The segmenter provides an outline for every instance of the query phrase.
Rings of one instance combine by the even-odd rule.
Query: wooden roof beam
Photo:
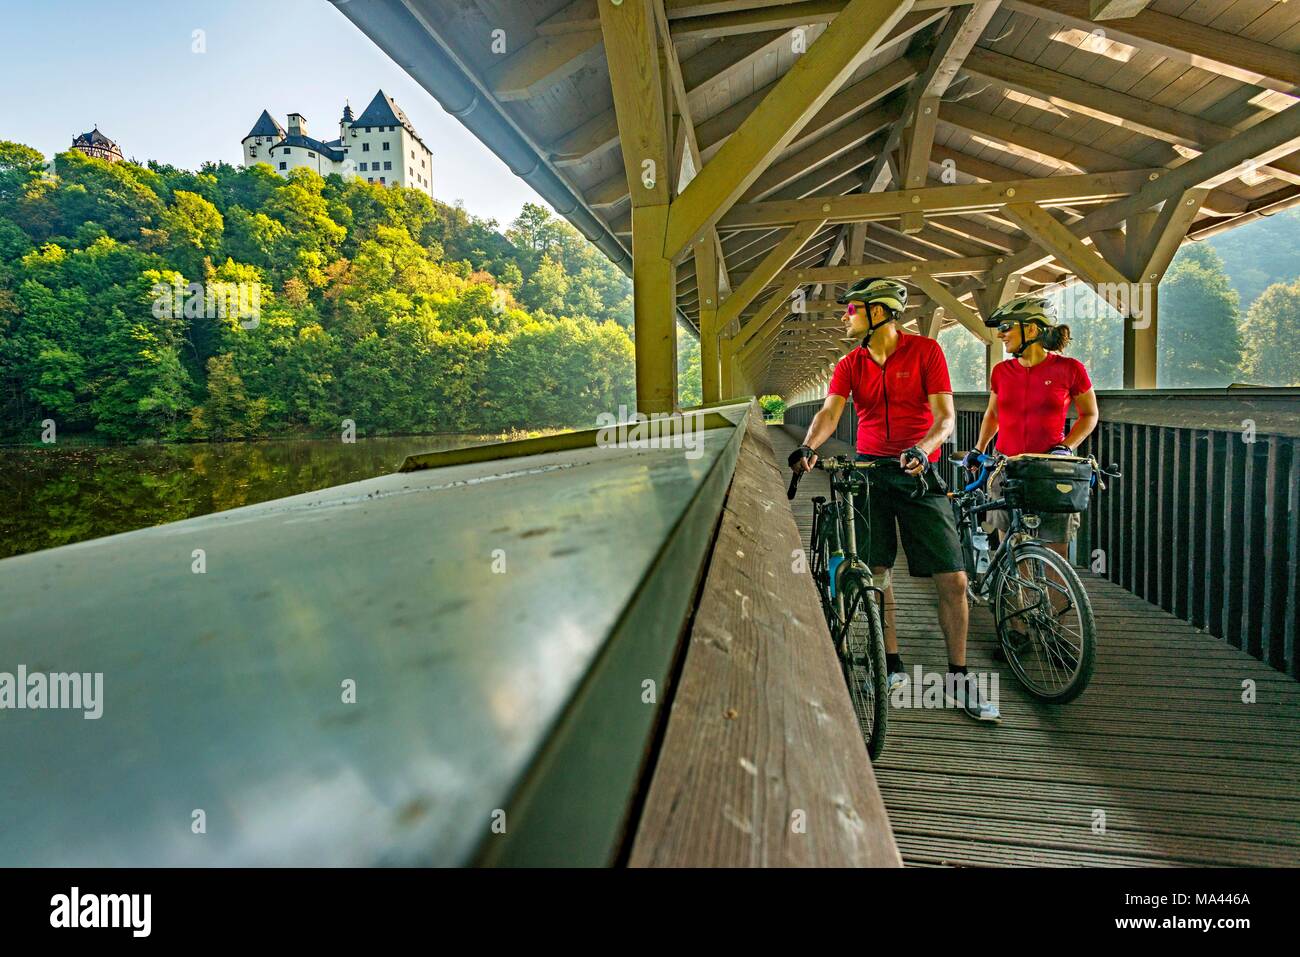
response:
[[[879,42],[906,13],[910,0],[851,0],[841,17],[837,18],[791,67],[773,89],[671,205],[665,255],[672,260],[693,243],[698,235],[717,222],[837,91],[852,72],[873,53]]]
[[[668,6],[674,39],[695,39],[725,37],[772,29],[790,29],[813,24],[832,22],[848,5],[848,0],[804,0],[797,2],[782,2],[748,5],[748,9],[736,9],[736,4],[694,4],[696,8],[710,6],[716,8],[707,13],[683,14],[685,8]],[[972,0],[915,0],[910,10],[919,17],[941,15],[949,8]]]
[[[1148,6],[1151,0],[1090,0],[1090,15],[1092,19],[1098,21],[1135,16]]]
[[[718,311],[718,329],[725,329],[786,266],[812,236],[820,230],[823,224],[822,220],[810,220],[796,225],[782,241],[765,257],[736,289],[721,304]],[[742,344],[748,337],[742,335],[736,345]]]
[[[581,68],[600,59],[602,52],[602,37],[600,29],[547,36],[539,36],[487,71],[485,75],[486,84],[496,99],[504,102],[526,99],[545,91]]]
[[[782,30],[719,41],[681,63],[682,82],[689,95],[723,81],[736,71],[743,69],[750,61],[775,48],[778,43],[785,42]],[[551,160],[558,166],[580,165],[598,153],[618,144],[618,129],[614,109],[610,107],[558,138],[550,148]]]
[[[906,84],[916,75],[921,66],[915,58],[900,57],[864,78],[835,93],[790,143],[787,149],[797,149],[823,135],[829,129],[861,112]],[[701,124],[699,132],[702,151],[707,159],[737,130],[752,111],[777,85],[774,81],[738,101]]]
[[[932,302],[942,307],[948,317],[960,323],[975,336],[986,342],[993,341],[993,331],[985,326],[974,310],[960,301],[949,288],[930,275],[916,275],[913,280]]]
[[[940,123],[1000,142],[1020,155],[1036,161],[1049,160],[1066,164],[1082,172],[1103,172],[1136,168],[1137,164],[1123,158],[1066,138],[958,104],[945,104]],[[1215,214],[1234,215],[1244,211],[1248,201],[1219,189],[1207,205]],[[981,178],[995,181],[998,177],[982,174],[979,167],[987,162],[936,147],[936,156],[952,158],[958,172],[964,170]],[[1170,146],[1163,163],[1170,167],[1180,165],[1184,160]],[[1007,169],[1001,178],[1018,178],[1023,174]]]
[[[1135,16],[1105,22],[1106,37],[1242,82],[1284,92],[1294,92],[1300,85],[1300,59],[1295,53],[1183,19],[1144,9]],[[1088,0],[1002,0],[1004,8],[1090,32],[1096,28]]]
[[[922,275],[931,276],[948,276],[981,273],[994,266],[994,257],[967,257],[922,261],[910,260],[800,269],[788,269],[777,275],[778,282],[794,279],[810,283],[851,283],[864,276],[906,278]]]
[[[738,206],[719,221],[719,229],[750,229],[798,222],[819,215],[833,222],[867,221],[896,218],[911,210],[936,215],[965,213],[1000,209],[1007,204],[1028,202],[1053,205],[1069,205],[1095,203],[1131,195],[1141,189],[1151,176],[1164,171],[1138,170],[1096,174],[1052,177],[997,183],[943,186],[887,193],[873,193],[842,196],[816,196],[797,200],[769,201]]]
[[[1041,97],[1058,106],[1169,143],[1200,149],[1227,141],[1239,134],[1237,130],[1193,115],[1099,86],[1047,68],[988,50],[976,49],[964,64],[967,71],[1010,89]],[[1300,161],[1288,157],[1267,168],[1261,166],[1259,171],[1300,184]]]
[[[1126,218],[1150,209],[1195,188],[1212,188],[1227,179],[1235,177],[1247,164],[1266,162],[1300,148],[1300,104],[1297,104],[1240,133],[1236,138],[1211,149],[1175,169],[1156,173],[1148,184],[1133,195],[1094,210],[1070,228],[1076,236],[1084,236],[1122,223]],[[1041,250],[1033,243],[990,271],[988,278],[994,280],[1032,268],[1045,260]]]
[[[998,0],[990,0],[954,13],[952,20],[953,28],[942,36],[936,47],[926,71],[917,82],[925,84],[918,92],[906,137],[900,137],[900,144],[905,139],[904,150],[905,162],[896,181],[898,188],[911,189],[923,187],[927,180],[931,149],[941,106],[941,99],[998,8]],[[924,227],[924,216],[918,212],[909,212],[901,218],[902,232],[917,233]]]

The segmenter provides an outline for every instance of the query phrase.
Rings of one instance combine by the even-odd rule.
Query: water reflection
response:
[[[0,558],[211,513],[390,473],[397,469],[406,455],[500,441],[498,436],[450,435],[442,436],[369,438],[346,444],[337,440],[293,440],[238,443],[103,447],[83,446],[0,448]]]

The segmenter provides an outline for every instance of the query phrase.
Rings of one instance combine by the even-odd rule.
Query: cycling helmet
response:
[[[903,313],[908,297],[907,287],[900,281],[884,278],[866,278],[858,281],[836,299],[839,304],[844,305],[854,302],[863,302],[868,308],[874,304],[881,304],[889,313],[889,318],[885,321],[893,321]],[[873,332],[879,326],[871,325],[870,328]]]
[[[1011,354],[1018,357],[1032,342],[1024,335],[1024,323],[1033,323],[1044,329],[1050,328],[1056,325],[1056,311],[1054,302],[1048,297],[1032,294],[1013,298],[998,308],[984,321],[985,327],[996,328],[1004,323],[1014,321],[1020,324],[1021,346]]]

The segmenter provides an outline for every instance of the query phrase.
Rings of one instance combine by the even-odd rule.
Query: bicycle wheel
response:
[[[828,508],[824,505],[815,504],[810,542],[810,568],[828,626],[833,630],[835,626],[835,618],[834,605],[831,599],[829,576],[830,542],[827,534]]]
[[[888,707],[887,674],[883,629],[874,592],[859,572],[849,572],[843,576],[846,622],[837,645],[840,653],[841,665],[869,756],[874,759],[882,753],[886,732]]]
[[[1001,561],[993,591],[994,616],[999,639],[1009,667],[1028,692],[1043,700],[1061,704],[1073,700],[1088,686],[1094,666],[1096,645],[1095,624],[1090,602],[1080,579],[1071,566],[1055,552],[1038,543],[1022,543],[1009,550]]]

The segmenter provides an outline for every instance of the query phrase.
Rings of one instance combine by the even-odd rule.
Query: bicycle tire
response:
[[[1065,704],[1077,698],[1088,686],[1094,669],[1097,639],[1095,621],[1089,598],[1080,578],[1066,560],[1041,543],[1029,542],[1016,545],[1005,552],[991,590],[994,619],[998,636],[1008,665],[1022,686],[1033,696],[1048,703]],[[1024,562],[1039,562],[1051,568],[1061,579],[1079,619],[1078,649],[1076,654],[1067,642],[1063,652],[1060,641],[1054,636],[1046,642],[1037,631],[1037,642],[1049,653],[1039,656],[1039,661],[1050,661],[1053,657],[1063,662],[1067,654],[1075,659],[1072,676],[1061,688],[1048,690],[1030,674],[1020,656],[1024,648],[1024,638],[1010,627],[1007,591],[1004,587],[1010,569],[1017,568]]]
[[[828,520],[828,505],[814,506],[813,529],[810,537],[811,569],[821,604],[824,617],[833,635],[836,625],[835,605],[830,593],[829,569],[830,547],[825,530],[825,526]]]
[[[841,667],[869,756],[874,760],[882,753],[886,734],[889,705],[887,683],[888,679],[883,629],[874,591],[860,571],[849,570],[842,577],[847,618],[838,645]]]

